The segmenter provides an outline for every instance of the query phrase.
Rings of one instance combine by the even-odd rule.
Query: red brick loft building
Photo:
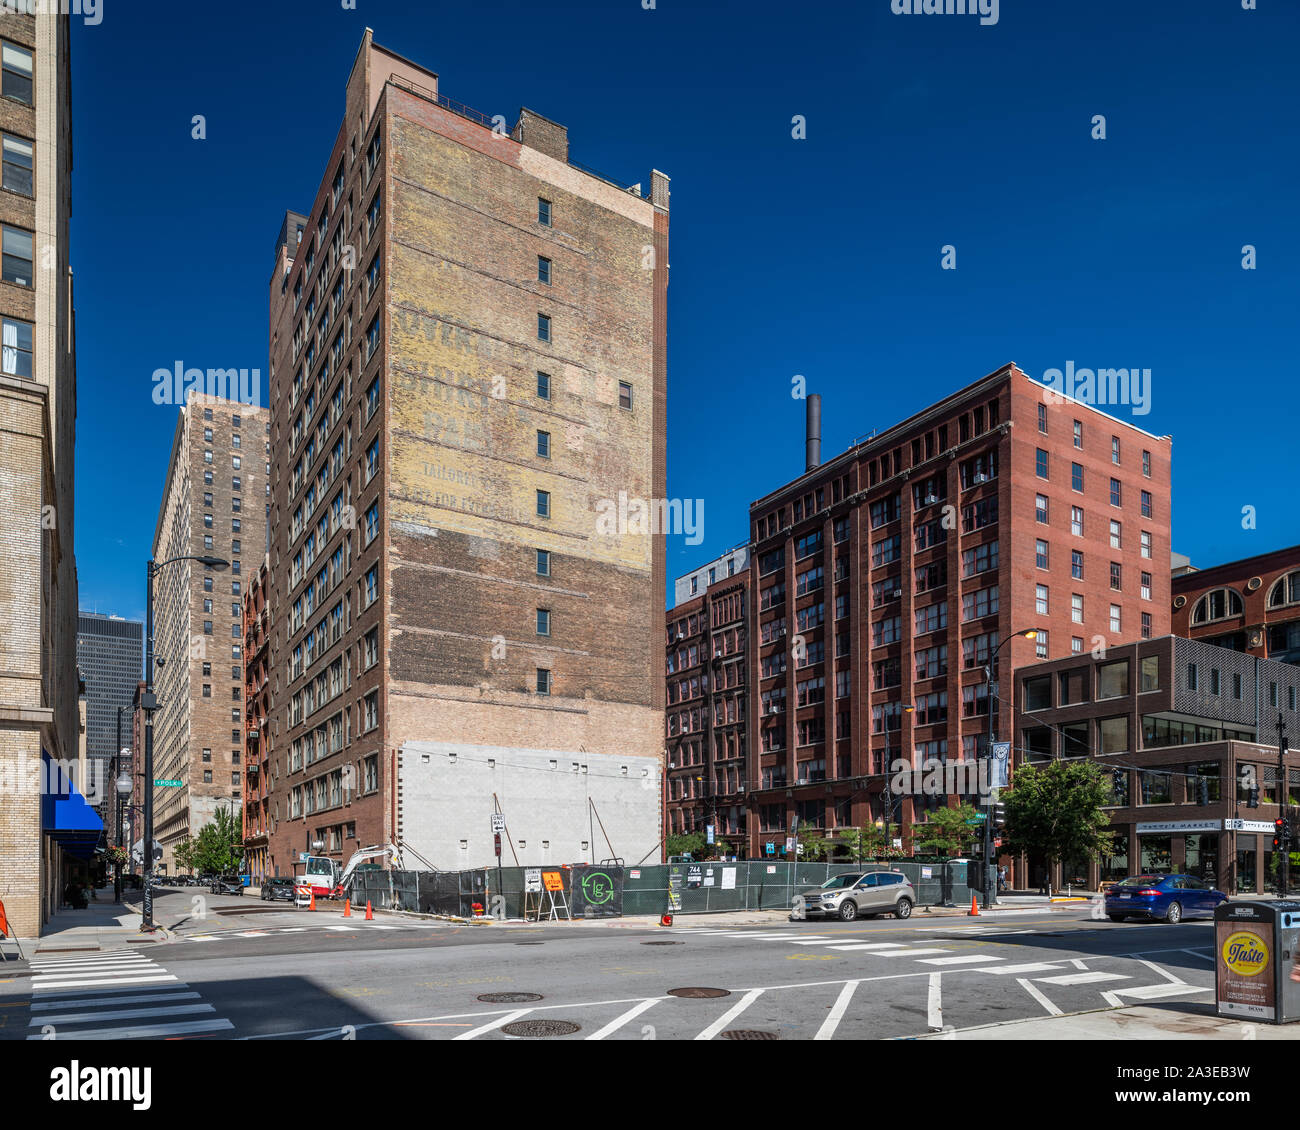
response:
[[[886,769],[900,756],[919,768],[931,762],[971,761],[983,750],[990,716],[984,668],[995,655],[998,675],[1039,660],[1089,652],[1098,642],[1157,637],[1169,632],[1170,477],[1171,443],[1073,399],[1051,394],[1014,365],[1009,364],[824,463],[820,460],[820,404],[810,400],[807,472],[750,505],[753,551],[748,653],[754,681],[747,788],[749,851],[758,856],[771,841],[779,847],[796,817],[803,837],[874,823],[891,810],[910,847],[910,828],[936,806],[956,803],[954,796],[890,796]],[[1009,681],[996,703],[996,736],[1011,737],[1013,704]],[[1032,627],[1040,632],[1034,640],[1015,635]]]
[[[1172,629],[1175,634],[1260,657],[1290,663],[1300,663],[1300,546],[1294,546],[1201,570],[1189,567],[1172,577]]]

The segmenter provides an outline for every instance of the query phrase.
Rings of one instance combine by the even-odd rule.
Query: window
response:
[[[1046,570],[1048,567],[1049,550],[1048,543],[1044,540],[1039,539],[1035,541],[1036,565],[1037,568]]]
[[[541,399],[546,400],[550,400],[551,396],[551,376],[545,372],[537,371],[537,396]]]
[[[1140,536],[1140,551],[1143,558],[1150,559],[1152,556],[1152,546],[1151,533],[1148,531],[1141,531]]]
[[[1083,595],[1075,593],[1071,597],[1071,616],[1072,622],[1079,623],[1083,623],[1084,620]]]
[[[1084,488],[1083,469],[1081,465],[1077,463],[1071,463],[1071,486],[1073,491],[1082,492]]]
[[[1037,658],[1044,659],[1048,657],[1049,648],[1048,639],[1048,632],[1043,629],[1039,629],[1035,638],[1035,648]]]
[[[1112,463],[1116,465],[1120,465],[1121,459],[1120,437],[1116,436],[1112,436],[1111,453]]]
[[[552,261],[548,258],[542,256],[538,256],[537,261],[537,277],[539,282],[546,285],[551,285],[551,273]]]
[[[4,132],[3,137],[3,165],[2,184],[4,189],[28,196],[34,195],[33,184],[33,142]]]
[[[550,458],[550,433],[538,429],[536,436],[536,450],[539,457],[546,458]]]
[[[1036,476],[1045,480],[1049,478],[1048,471],[1048,454],[1046,450],[1042,449],[1036,449]]]
[[[1122,505],[1122,488],[1119,480],[1112,478],[1110,481],[1110,502],[1112,506],[1118,507]]]
[[[0,370],[8,375],[31,379],[33,375],[33,326],[29,323],[6,317],[0,322]]]
[[[1049,516],[1049,502],[1046,496],[1036,494],[1035,509],[1036,521],[1041,524],[1047,524]]]
[[[1071,575],[1073,579],[1083,579],[1084,573],[1084,563],[1083,552],[1076,550],[1071,550]]]
[[[1072,536],[1083,536],[1084,512],[1082,507],[1072,506],[1070,527]]]
[[[1027,712],[1051,708],[1051,676],[1040,676],[1025,679],[1023,684],[1024,696],[1024,708]]]
[[[1191,623],[1195,625],[1229,617],[1241,616],[1243,609],[1242,599],[1238,593],[1229,588],[1218,588],[1207,593],[1199,599],[1192,612]]]
[[[1082,449],[1083,429],[1082,422],[1078,420],[1073,420],[1073,446],[1077,449]]]
[[[4,224],[2,228],[2,240],[0,244],[0,276],[5,281],[28,287],[33,286],[34,272],[33,260],[34,246],[32,233]],[[7,43],[4,50],[8,50]]]
[[[1110,520],[1109,527],[1110,547],[1116,549],[1122,548],[1122,522],[1115,520]]]
[[[633,392],[631,384],[627,382],[619,382],[619,405],[621,409],[631,410],[633,406]]]
[[[536,573],[540,576],[550,576],[550,551],[536,549]]]
[[[1122,591],[1122,563],[1110,562],[1110,588],[1115,591]]]
[[[537,516],[550,518],[550,493],[539,489],[536,492],[536,504]]]
[[[1140,495],[1141,501],[1141,515],[1144,517],[1152,517],[1152,496],[1150,492],[1142,490]]]
[[[1048,586],[1040,584],[1036,586],[1036,613],[1043,615],[1048,614],[1049,592]]]
[[[1127,660],[1101,664],[1098,668],[1097,700],[1126,696],[1129,692],[1129,664]]]
[[[1270,589],[1266,604],[1269,609],[1281,607],[1300,601],[1300,572],[1292,572],[1280,578]]]
[[[538,223],[544,226],[551,227],[552,223],[551,202],[542,198],[538,198]]]
[[[1128,720],[1127,716],[1099,719],[1098,726],[1100,752],[1104,754],[1110,753],[1127,752],[1129,749]]]
[[[537,315],[537,335],[539,340],[548,342],[552,341],[551,320],[550,316],[540,313]]]
[[[1047,434],[1047,406],[1041,403],[1037,405],[1038,427],[1039,432],[1043,434]]]
[[[963,551],[962,560],[963,577],[969,577],[998,567],[998,552],[999,542],[995,540]]]
[[[964,593],[962,597],[962,617],[965,621],[990,615],[996,613],[999,607],[999,589],[997,585],[972,592]]]
[[[1140,594],[1142,599],[1147,600],[1151,600],[1151,587],[1152,579],[1150,573],[1142,572],[1140,575]]]
[[[536,631],[538,635],[546,636],[550,636],[550,610],[540,608],[536,610]]]
[[[550,695],[552,686],[551,679],[551,671],[543,668],[536,668],[536,693],[540,695]]]
[[[1071,654],[1081,654],[1083,650],[1083,641],[1081,637],[1071,637]]]
[[[1118,634],[1122,632],[1121,617],[1121,606],[1112,604],[1109,608],[1110,614],[1109,618],[1110,630],[1113,633]]]
[[[5,41],[2,48],[2,79],[0,79],[0,95],[28,105],[33,105],[33,53],[27,48]]]
[[[940,602],[915,610],[914,614],[915,622],[915,634],[919,635],[938,630],[947,626],[947,602]]]

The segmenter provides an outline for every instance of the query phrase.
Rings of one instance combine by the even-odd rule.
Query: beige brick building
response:
[[[439,94],[437,76],[376,45],[367,31],[348,82],[344,117],[309,214],[287,214],[270,287],[273,500],[270,581],[272,702],[268,735],[271,870],[291,874],[294,855],[318,841],[341,860],[357,845],[403,835],[403,812],[396,767],[403,743],[415,740],[589,753],[594,774],[603,755],[662,755],[663,540],[600,521],[620,499],[661,499],[665,492],[666,322],[668,179],[653,172],[648,196],[572,165],[565,128],[524,109],[514,130]],[[656,791],[642,788],[633,803],[658,803]]]
[[[76,643],[78,597],[73,545],[73,458],[76,394],[72,275],[68,257],[71,155],[71,107],[68,17],[1,14],[0,130],[5,155],[0,183],[0,235],[4,261],[0,274],[0,624],[0,853],[0,899],[18,936],[33,936],[59,904],[63,885],[73,874],[84,874],[87,849],[63,850],[72,841],[42,827],[42,753],[57,762],[77,763],[80,737]]]
[[[180,409],[153,546],[154,561],[211,555],[231,562],[228,570],[212,570],[193,560],[180,560],[160,570],[155,581],[154,686],[159,708],[154,716],[154,779],[182,781],[181,787],[156,787],[154,795],[154,836],[164,849],[163,865],[175,870],[174,847],[212,821],[219,804],[241,809],[244,750],[244,670],[243,597],[247,571],[254,574],[265,553],[267,498],[267,413],[257,406],[198,394]]]

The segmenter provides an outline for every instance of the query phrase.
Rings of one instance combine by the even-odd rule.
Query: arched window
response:
[[[1281,577],[1274,585],[1267,598],[1267,608],[1274,608],[1300,602],[1300,570]]]
[[[1235,590],[1228,588],[1218,588],[1210,591],[1200,598],[1194,607],[1191,619],[1193,625],[1203,624],[1222,619],[1241,615],[1243,611],[1243,602],[1241,597]]]

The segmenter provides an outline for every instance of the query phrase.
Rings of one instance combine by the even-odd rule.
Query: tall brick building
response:
[[[677,602],[668,613],[666,671],[667,675],[666,706],[665,837],[715,828],[715,840],[739,851],[747,841],[748,825],[745,795],[747,785],[749,712],[748,637],[750,562],[748,546],[739,546],[676,582]]]
[[[1295,546],[1203,569],[1185,569],[1172,578],[1174,634],[1289,663],[1300,663],[1300,546]]]
[[[78,594],[74,550],[74,445],[76,414],[76,358],[69,246],[72,160],[69,17],[19,14],[9,5],[0,16],[0,124],[4,154],[0,188],[0,242],[4,243],[0,278],[0,624],[0,778],[18,785],[0,790],[0,891],[13,930],[21,937],[33,937],[60,902],[65,879],[84,864],[95,846],[78,843],[72,829],[59,827],[56,797],[41,797],[44,757],[75,767],[79,752],[79,683],[76,665]]]
[[[244,602],[245,657],[245,681],[246,685],[243,832],[247,866],[256,883],[267,874],[270,815],[270,779],[268,749],[265,732],[270,706],[269,646],[272,628],[267,600],[269,556],[248,579]]]
[[[823,464],[816,435],[805,475],[751,505],[754,553],[749,652],[756,688],[750,727],[750,851],[780,838],[798,815],[802,836],[881,820],[889,804],[887,765],[901,756],[914,765],[972,760],[985,746],[989,707],[983,670],[992,651],[1016,632],[1040,628],[1038,639],[1012,638],[997,658],[1000,675],[1035,659],[1089,652],[1100,643],[1158,636],[1169,632],[1170,443],[1060,394],[1056,395],[1010,364]],[[893,819],[907,828],[947,796],[893,797]],[[1011,736],[1012,695],[1001,693],[995,716],[998,738]]]
[[[154,717],[154,778],[182,781],[181,787],[160,786],[154,790],[154,836],[164,849],[163,865],[174,870],[174,847],[213,821],[219,803],[242,805],[245,693],[243,604],[246,561],[251,575],[265,555],[267,520],[267,413],[255,405],[196,395],[179,412],[153,545],[154,560],[160,563],[171,558],[213,556],[231,562],[227,570],[210,569],[195,560],[180,560],[162,569],[155,580],[154,683],[159,705]]]
[[[398,753],[407,742],[445,743],[447,758],[419,755],[431,774],[470,746],[527,750],[519,765],[547,764],[538,751],[574,753],[575,772],[599,773],[604,757],[663,757],[662,655],[664,567],[662,540],[604,518],[630,500],[662,500],[665,490],[665,376],[668,180],[654,172],[648,198],[570,163],[566,129],[526,109],[508,136],[487,117],[441,95],[436,75],[373,43],[367,30],[348,81],[344,116],[309,213],[286,215],[269,292],[274,455],[270,578],[271,651],[269,868],[283,874],[316,842],[342,860],[359,843],[417,837],[418,814],[403,812]],[[490,860],[487,814],[508,782],[504,771],[497,789],[463,796],[461,846],[472,863]],[[552,828],[523,834],[529,788],[546,788],[533,770],[519,768],[512,831],[529,844],[569,842]],[[657,794],[637,785],[627,800],[638,829],[621,845],[626,854],[659,829]],[[592,852],[586,804],[571,814]],[[437,795],[443,783],[421,779],[420,795]]]

